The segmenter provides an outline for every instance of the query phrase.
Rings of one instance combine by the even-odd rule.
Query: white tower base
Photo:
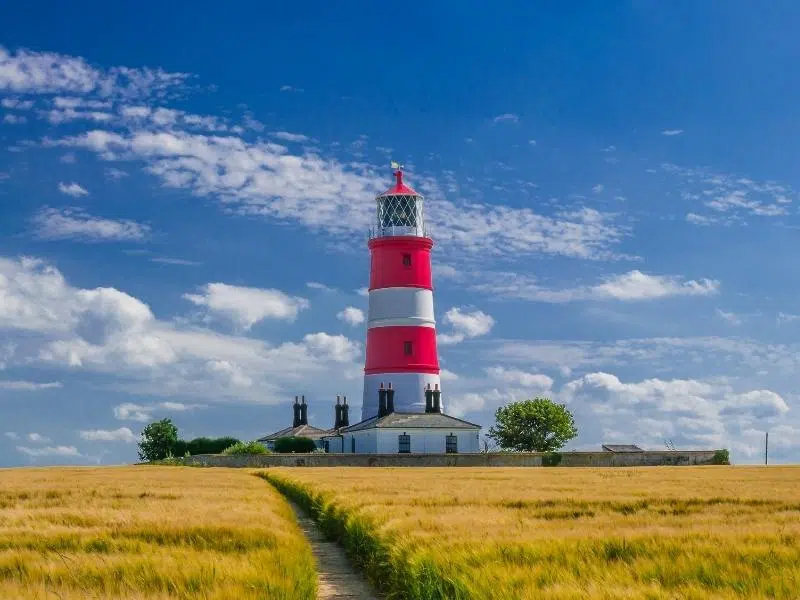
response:
[[[394,401],[394,411],[399,412],[425,413],[425,400],[424,389],[429,383],[433,389],[437,384],[441,390],[439,374],[411,373],[382,373],[365,375],[362,408],[362,421],[378,415],[378,391],[382,382],[386,388],[390,382],[395,390]],[[441,407],[442,413],[445,407]]]

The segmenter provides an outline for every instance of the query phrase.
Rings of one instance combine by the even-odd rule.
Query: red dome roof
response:
[[[396,178],[396,182],[394,186],[379,195],[381,196],[394,195],[411,195],[418,196],[419,194],[412,188],[404,184],[402,179],[403,175],[402,171],[398,169],[394,174]]]

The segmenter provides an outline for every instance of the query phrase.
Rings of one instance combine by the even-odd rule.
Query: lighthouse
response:
[[[394,391],[394,410],[400,413],[426,413],[426,389],[440,390],[440,380],[434,312],[431,260],[432,241],[425,226],[422,196],[404,182],[402,167],[393,162],[395,182],[392,187],[376,197],[377,215],[375,226],[370,232],[368,244],[371,259],[368,315],[362,413],[362,421],[379,415],[379,389],[391,386]]]

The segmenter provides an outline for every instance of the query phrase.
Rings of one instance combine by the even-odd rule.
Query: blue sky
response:
[[[360,403],[368,262],[366,234],[374,215],[374,195],[391,184],[390,159],[404,162],[409,183],[424,194],[434,240],[434,285],[446,410],[489,427],[495,408],[509,401],[543,394],[569,404],[582,432],[569,448],[596,448],[603,442],[636,443],[651,448],[729,447],[736,462],[760,462],[766,430],[775,463],[800,459],[800,397],[796,394],[800,323],[796,270],[798,169],[800,9],[792,3],[633,2],[509,3],[500,12],[481,3],[408,3],[393,9],[365,2],[269,7],[257,2],[235,12],[217,3],[195,2],[191,8],[143,2],[124,8],[89,2],[80,12],[50,2],[7,5],[0,14],[0,465],[120,463],[135,460],[135,442],[147,421],[169,415],[185,437],[229,435],[252,439],[287,425],[293,395],[307,395],[312,423],[331,426],[336,393]]]

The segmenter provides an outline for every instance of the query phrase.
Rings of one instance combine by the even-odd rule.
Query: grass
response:
[[[390,598],[430,599],[668,599],[796,598],[800,584],[800,467],[709,467],[582,469],[572,468],[524,469],[415,468],[273,469],[261,474],[310,511],[330,537],[341,540],[351,555]]]
[[[147,600],[181,598],[224,600],[255,598],[313,599],[317,590],[314,558],[288,504],[277,492],[241,470],[141,467],[20,469],[0,470],[0,598],[17,599],[49,598],[66,600],[105,598]]]

